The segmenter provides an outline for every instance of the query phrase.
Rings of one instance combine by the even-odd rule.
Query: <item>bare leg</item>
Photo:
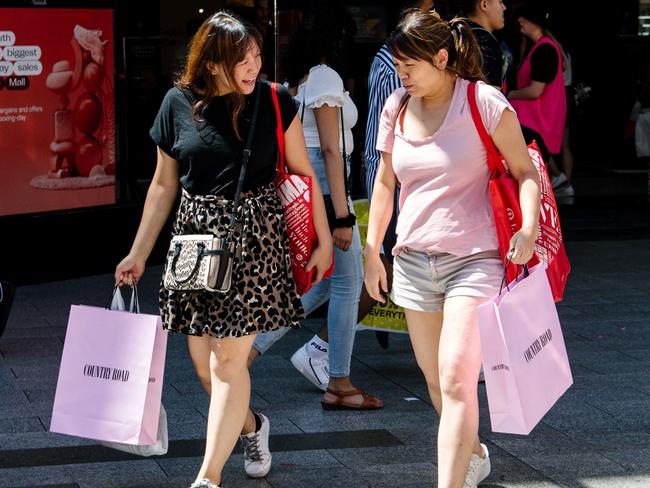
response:
[[[192,353],[195,366],[204,367],[204,348],[195,343],[199,340],[208,341],[210,349],[209,369],[211,376],[211,392],[204,461],[197,476],[197,480],[208,479],[215,484],[220,484],[222,470],[236,443],[246,419],[250,398],[250,378],[246,361],[256,335],[237,338],[215,339],[211,337],[193,338],[190,342],[190,352]]]
[[[424,375],[427,385],[432,403],[439,417],[442,411],[442,397],[440,389],[440,381],[438,365],[438,354],[443,320],[443,316],[442,312],[422,312],[405,309],[405,314],[408,325],[408,329],[409,335],[416,358],[417,363]]]
[[[477,385],[481,359],[480,340],[476,308],[484,299],[460,296],[448,298],[445,302],[443,323],[439,346],[438,363],[443,406],[442,410],[438,435],[438,488],[457,488],[462,487],[468,468],[472,452],[485,456],[478,442],[478,402]]]

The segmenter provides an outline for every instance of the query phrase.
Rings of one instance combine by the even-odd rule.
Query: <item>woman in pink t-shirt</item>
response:
[[[438,488],[474,487],[489,474],[490,464],[486,447],[479,442],[477,385],[481,356],[476,306],[497,293],[503,268],[499,258],[497,237],[488,192],[489,176],[486,151],[474,125],[467,99],[469,82],[482,80],[479,48],[468,26],[457,18],[447,23],[434,13],[410,10],[405,13],[388,43],[404,88],[396,90],[387,101],[381,119],[376,148],[383,154],[373,191],[365,253],[365,283],[371,297],[383,302],[388,288],[385,271],[379,256],[381,243],[392,213],[392,196],[398,181],[401,186],[392,294],[394,301],[405,309],[409,332],[418,364],[423,371],[434,407],[441,416],[438,437]],[[537,232],[540,198],[538,173],[529,157],[517,117],[509,103],[497,89],[479,81],[477,93],[477,103],[484,123],[507,162],[513,177],[519,182],[523,224],[511,241],[512,261],[521,265],[531,259]]]

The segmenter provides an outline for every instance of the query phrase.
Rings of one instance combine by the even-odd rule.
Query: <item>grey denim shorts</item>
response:
[[[492,250],[465,256],[460,256],[439,252],[425,252],[403,249],[394,260],[393,281],[391,296],[394,303],[410,310],[430,312],[442,311],[445,298],[461,296],[490,298],[498,294],[503,268],[498,250]]]

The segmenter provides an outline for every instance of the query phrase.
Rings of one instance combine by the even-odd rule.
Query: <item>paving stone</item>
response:
[[[643,475],[630,475],[612,476],[590,477],[584,477],[579,480],[581,488],[645,488],[650,486],[650,475],[647,474]]]
[[[47,432],[42,430],[39,432],[30,432],[20,433],[0,434],[0,450],[14,450],[29,449],[54,448],[70,446],[91,445],[95,445],[97,441]],[[45,427],[49,429],[50,421],[46,422],[42,420]]]
[[[579,487],[583,478],[591,477],[596,478],[602,476],[625,475],[626,471],[622,466],[597,453],[591,453],[591,455],[562,453],[562,454],[553,454],[529,452],[529,453],[519,455],[518,458],[534,469],[540,471],[553,480],[567,485],[571,487]]]
[[[45,429],[38,417],[24,417],[9,418],[0,418],[0,435],[7,434],[12,434],[32,432],[43,432]]]
[[[426,447],[409,445],[405,446],[396,446],[389,449],[383,448],[330,449],[327,452],[335,458],[342,464],[352,469],[359,466],[388,465],[418,463],[437,463],[436,449],[432,443]]]
[[[80,465],[54,466],[30,468],[10,469],[0,470],[0,486],[13,487],[33,487],[35,483],[44,484],[78,483],[81,488],[115,488],[128,486],[132,487],[153,488],[167,482],[165,475],[158,465],[152,460],[135,461],[114,463],[104,463]]]
[[[294,469],[284,468],[282,469],[273,469],[267,477],[268,482],[274,487],[280,488],[299,487],[321,488],[344,487],[367,488],[371,488],[375,486],[365,479],[359,474],[349,469],[341,468],[329,471],[325,475],[322,469]]]
[[[629,471],[640,474],[646,474],[650,477],[650,445],[646,444],[644,446],[641,444],[633,448],[628,444],[618,449],[612,450],[611,448],[600,451],[598,453],[622,466]]]

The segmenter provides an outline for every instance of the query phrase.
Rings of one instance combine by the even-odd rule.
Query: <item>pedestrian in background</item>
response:
[[[517,89],[510,91],[507,96],[516,111],[521,124],[525,139],[529,143],[536,139],[545,162],[549,164],[550,157],[559,153],[561,149],[566,118],[567,104],[563,72],[567,64],[566,58],[558,42],[549,30],[550,15],[542,6],[535,4],[526,4],[518,9],[515,15],[520,26],[521,33],[534,44],[519,67],[517,74]],[[550,172],[558,177],[558,170],[549,165]]]
[[[489,173],[485,147],[478,134],[468,106],[467,92],[470,82],[483,80],[479,47],[468,25],[457,18],[445,23],[436,13],[413,9],[406,12],[387,44],[404,87],[394,92],[387,101],[381,119],[377,145],[382,155],[373,193],[365,252],[365,283],[370,295],[381,302],[388,286],[380,255],[380,247],[392,213],[393,196],[397,182],[401,183],[392,293],[393,302],[404,307],[410,336],[417,362],[425,377],[433,405],[440,416],[438,435],[438,488],[473,488],[491,472],[487,447],[479,442],[477,384],[481,360],[480,340],[476,308],[481,303],[497,294],[503,270],[488,189]],[[539,176],[529,156],[516,115],[502,93],[492,86],[479,82],[477,88],[477,105],[485,126],[505,159],[513,176],[519,182],[523,224],[510,241],[512,261],[523,265],[532,257],[537,231],[540,200]]]
[[[295,99],[298,103],[308,155],[326,199],[329,221],[334,247],[334,273],[311,289],[300,298],[307,315],[329,300],[326,325],[291,356],[291,362],[301,374],[324,393],[321,403],[324,409],[370,410],[383,407],[383,401],[355,387],[351,380],[351,359],[355,339],[359,298],[363,282],[362,250],[359,232],[349,195],[350,155],[353,149],[352,129],[358,118],[356,106],[345,89],[342,77],[332,66],[337,66],[342,45],[340,32],[345,28],[335,10],[319,12],[311,22],[310,28],[298,32],[292,40],[290,48],[291,64],[289,78],[290,85],[297,86]],[[283,329],[259,335],[256,339],[251,354],[250,364],[280,339],[289,329]],[[268,450],[268,440],[247,439],[244,435],[245,442],[254,442]],[[270,453],[263,452],[263,457],[270,457]]]
[[[304,309],[310,313],[329,299],[327,325],[291,357],[293,365],[315,385],[324,391],[323,406],[329,408],[344,405],[351,408],[364,409],[381,407],[383,402],[354,388],[350,380],[350,363],[357,321],[357,310],[363,279],[360,237],[349,194],[350,156],[354,144],[352,130],[358,118],[356,106],[344,88],[342,77],[334,69],[341,44],[337,33],[335,16],[322,13],[315,19],[313,28],[297,33],[292,42],[292,63],[290,80],[297,84],[296,99],[299,106],[308,153],[329,207],[328,212],[334,247],[334,274],[314,287],[301,298]],[[259,353],[265,353],[287,330],[280,330],[275,333],[260,335],[253,346]]]
[[[139,228],[129,255],[115,268],[116,283],[132,285],[142,276],[147,259],[182,187],[182,196],[173,229],[174,234],[200,234],[227,235],[230,214],[235,211],[241,224],[236,233],[237,247],[233,264],[232,286],[225,292],[160,290],[160,308],[164,329],[187,334],[189,350],[199,379],[210,396],[205,456],[193,487],[215,488],[221,484],[222,470],[241,432],[258,432],[269,424],[265,416],[249,414],[250,384],[247,359],[257,333],[288,327],[298,327],[303,311],[292,275],[283,209],[274,184],[277,157],[276,120],[270,84],[257,81],[261,66],[262,37],[255,28],[227,12],[218,12],[203,23],[192,40],[185,69],[177,83],[166,95],[150,133],[158,148],[157,168],[148,192]],[[291,96],[284,88],[278,91],[286,142],[286,161],[291,172],[316,178],[305,150],[301,125]],[[313,186],[314,221],[319,243],[306,267],[317,269],[317,280],[321,278],[331,263],[332,245],[320,189],[316,181]],[[253,134],[252,149],[244,181],[241,206],[234,210],[233,199],[241,167],[245,140],[254,118],[254,101],[257,96],[259,103],[258,119]],[[260,459],[256,447],[246,446],[245,461],[270,466],[270,459]]]
[[[503,29],[505,25],[504,13],[507,8],[502,0],[463,0],[463,14],[468,18],[468,23],[480,47],[482,55],[482,68],[487,83],[496,87],[503,91],[510,58],[504,52],[500,41],[495,37],[494,32]]]

